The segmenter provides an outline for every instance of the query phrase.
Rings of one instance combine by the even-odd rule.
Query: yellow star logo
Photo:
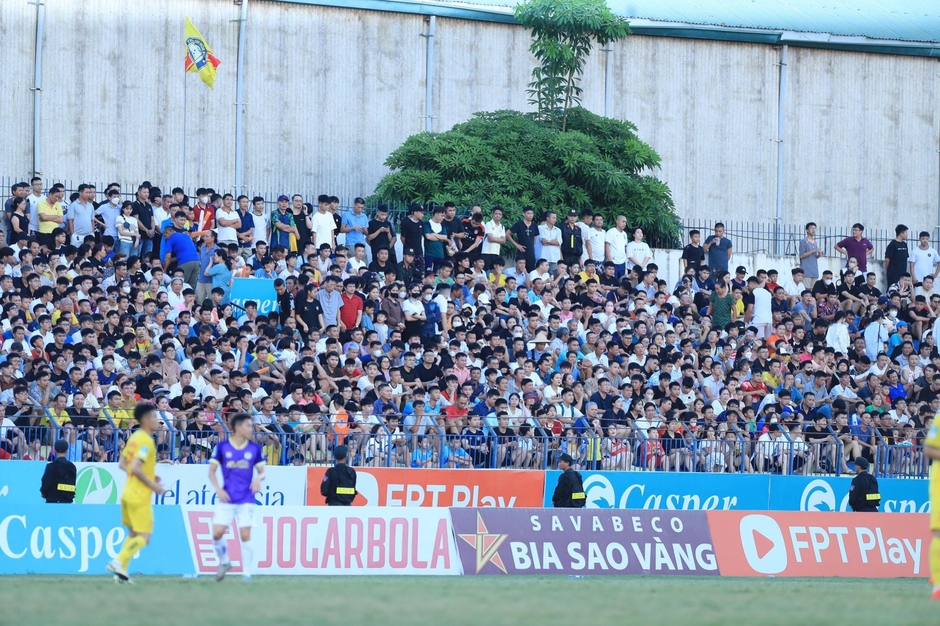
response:
[[[509,536],[508,534],[489,533],[479,511],[477,517],[477,529],[475,534],[458,534],[460,538],[474,548],[476,552],[476,573],[479,573],[486,564],[491,562],[504,573],[508,573],[504,564],[498,552],[499,548]]]

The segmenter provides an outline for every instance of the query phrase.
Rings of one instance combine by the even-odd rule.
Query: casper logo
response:
[[[777,574],[786,570],[788,561],[786,546],[781,528],[772,517],[761,515],[749,515],[742,518],[740,524],[740,534],[743,549],[747,562],[753,570],[761,574]]]

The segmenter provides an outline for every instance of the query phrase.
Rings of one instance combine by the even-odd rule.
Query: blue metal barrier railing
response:
[[[477,431],[448,432],[435,419],[417,428],[392,429],[386,424],[363,425],[315,413],[308,421],[280,423],[256,419],[254,436],[270,465],[332,465],[334,447],[343,442],[349,449],[348,463],[354,467],[530,469],[541,470],[556,468],[559,454],[570,453],[578,470],[738,473],[827,476],[854,473],[855,447],[844,444],[831,430],[832,438],[822,442],[806,441],[798,429],[753,435],[732,425],[715,429],[681,428],[682,440],[675,442],[640,431],[626,436],[604,436],[590,429],[571,428],[558,436],[540,425],[527,424],[504,436],[486,426]],[[50,458],[54,441],[61,438],[69,442],[68,460],[114,462],[134,429],[117,427],[104,410],[94,426],[77,425],[51,410],[17,416],[17,425],[0,428],[0,447],[4,458],[41,460]],[[208,463],[213,447],[231,434],[222,415],[200,427],[175,428],[173,419],[164,419],[155,434],[159,463]],[[879,478],[925,478],[930,464],[918,440],[876,433],[874,449],[863,448],[862,454],[870,461],[872,474]]]

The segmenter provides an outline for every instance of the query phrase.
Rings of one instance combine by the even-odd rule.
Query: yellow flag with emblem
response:
[[[198,73],[203,81],[212,89],[216,76],[216,69],[220,63],[219,59],[214,56],[205,39],[192,23],[190,19],[185,17],[185,46],[186,50],[185,71]]]

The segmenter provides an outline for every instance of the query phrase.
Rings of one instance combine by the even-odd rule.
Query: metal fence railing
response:
[[[724,221],[726,236],[731,239],[735,253],[760,253],[775,254],[779,243],[780,254],[786,256],[794,256],[798,253],[800,241],[805,238],[805,224],[777,224],[772,220],[758,222]],[[851,235],[851,223],[832,225],[818,223],[815,239],[818,245],[824,249],[827,255],[835,256],[835,244]],[[866,226],[863,235],[873,243],[875,259],[883,259],[886,245],[895,237],[893,227],[889,229]],[[702,242],[714,232],[714,225],[718,220],[683,219],[682,224],[682,246],[689,242],[689,231],[695,229],[700,231]],[[940,244],[936,231],[929,228],[921,228],[913,224],[907,224],[911,231],[911,238],[915,240],[919,230],[930,230],[934,246]]]
[[[623,436],[608,436],[588,428],[570,427],[558,435],[533,421],[502,432],[485,424],[479,431],[455,432],[433,418],[415,428],[413,419],[403,427],[386,423],[364,424],[324,416],[303,422],[254,414],[254,438],[262,448],[268,465],[332,465],[332,451],[338,444],[349,447],[348,463],[354,467],[390,467],[472,469],[552,469],[563,452],[574,457],[574,468],[584,470],[715,473],[756,473],[790,475],[835,475],[854,473],[854,446],[849,447],[831,430],[826,441],[806,441],[797,429],[757,435],[731,425],[719,428],[684,425],[675,438],[665,436],[665,430],[640,428]],[[14,459],[48,460],[55,439],[64,439],[71,445],[67,457],[73,461],[115,462],[133,429],[119,426],[103,412],[99,420],[82,425],[57,419],[48,409],[44,413],[17,417],[16,426],[0,428],[0,448]],[[164,419],[155,435],[159,463],[208,463],[213,446],[231,435],[225,415],[177,429],[172,419]],[[863,452],[875,477],[926,478],[929,463],[918,437],[908,440],[876,432],[872,447]]]

